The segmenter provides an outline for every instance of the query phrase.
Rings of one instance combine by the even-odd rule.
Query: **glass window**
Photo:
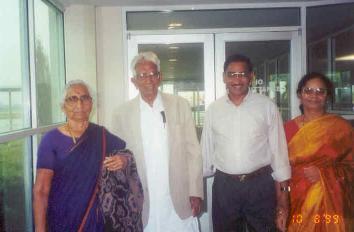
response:
[[[29,83],[28,72],[27,35],[26,8],[25,1],[19,1],[7,0],[1,2],[0,26],[1,30],[0,43],[0,65],[1,69],[0,82],[0,133],[26,128],[30,127],[29,102],[29,94],[28,87]]]
[[[29,186],[32,185],[32,169],[31,171],[32,162],[30,158],[29,151],[31,150],[30,145],[30,138],[22,139],[0,144],[0,224],[0,231],[32,231],[31,194]]]
[[[191,107],[198,134],[200,136],[203,124],[205,107],[204,86],[204,66],[203,62],[204,58],[204,50],[203,43],[171,43],[167,44],[144,44],[138,45],[138,52],[152,51],[157,54],[161,62],[160,66],[163,79],[160,87],[162,92],[178,95],[187,99]]]
[[[266,95],[274,101],[277,105],[284,121],[285,121],[291,118],[290,111],[290,41],[284,40],[272,40],[268,41],[231,41],[225,43],[225,57],[238,53],[239,54],[247,54],[253,63],[254,67],[255,77],[253,81],[251,89],[255,92]]]
[[[64,121],[65,119],[59,104],[62,96],[62,90],[65,84],[64,50],[63,33],[63,14],[55,7],[46,1],[39,0],[35,0],[34,8],[35,10],[35,39],[36,73],[37,106],[38,118],[38,125],[41,126]]]
[[[329,62],[328,55],[328,44],[328,40],[324,39],[309,45],[308,48],[308,64],[309,70],[316,70],[324,73],[328,73],[328,60]]]
[[[308,54],[308,70],[324,73],[331,79],[334,84],[334,95],[328,110],[343,114],[354,114],[354,13],[354,3],[349,4],[343,4],[324,6],[311,7],[307,8],[307,32]]]
[[[0,65],[2,73],[0,77],[0,133],[8,133],[13,138],[8,142],[8,135],[0,135],[0,231],[33,231],[32,214],[32,152],[32,136],[23,138],[23,132],[14,132],[12,131],[33,127],[26,132],[34,134],[36,125],[31,125],[31,116],[36,115],[30,113],[38,110],[38,121],[40,126],[56,123],[65,120],[59,106],[60,95],[65,81],[64,70],[63,21],[63,14],[46,1],[34,0],[35,11],[28,13],[35,18],[35,34],[28,34],[27,11],[27,0],[2,0],[1,4],[0,23],[1,30],[0,43]],[[35,38],[35,46],[36,77],[29,76],[29,59],[28,38]],[[37,96],[37,108],[31,108],[30,92]],[[30,89],[30,78],[36,78],[36,89]],[[34,148],[38,145],[34,142]]]
[[[333,60],[332,80],[335,86],[335,93],[333,103],[333,110],[337,111],[354,112],[354,27],[349,30],[345,31],[338,34],[332,38]]]
[[[265,27],[288,26],[300,26],[300,12],[299,8],[257,8],[253,9],[231,9],[209,10],[193,10],[175,11],[129,12],[127,14],[127,30],[155,30],[178,29],[194,29],[217,28],[229,28],[252,27]]]

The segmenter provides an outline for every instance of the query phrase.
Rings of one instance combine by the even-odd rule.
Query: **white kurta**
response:
[[[167,124],[165,126],[161,113],[164,109],[160,95],[158,95],[151,108],[140,96],[141,124],[141,128],[145,161],[146,167],[147,184],[149,191],[150,207],[148,223],[144,229],[145,232],[195,232],[199,231],[197,218],[191,217],[183,220],[176,214],[170,194],[169,187],[169,154]]]

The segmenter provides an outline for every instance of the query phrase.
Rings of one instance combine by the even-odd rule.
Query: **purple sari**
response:
[[[37,168],[53,169],[54,173],[48,200],[47,216],[48,230],[56,232],[78,231],[87,210],[87,218],[83,225],[83,231],[87,231],[91,232],[98,231],[104,231],[104,218],[98,194],[94,194],[97,182],[101,175],[102,158],[106,155],[118,150],[125,148],[125,142],[105,130],[106,154],[102,154],[103,148],[103,127],[91,123],[84,133],[78,140],[76,144],[72,144],[71,138],[62,134],[56,129],[49,132],[44,136],[38,151],[38,159]],[[89,202],[93,197],[93,204],[89,208]],[[139,178],[136,183],[140,185]]]

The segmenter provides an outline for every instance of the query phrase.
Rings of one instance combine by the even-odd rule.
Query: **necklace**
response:
[[[300,124],[302,128],[307,122],[313,121],[312,120],[314,119],[312,119],[305,121],[305,115],[303,114],[300,119]],[[321,117],[327,114],[325,113],[324,113],[319,116],[315,118],[315,119],[319,117]]]
[[[69,125],[69,123],[67,123],[66,126],[66,128],[70,135],[74,144],[76,144],[76,138],[75,138]]]
[[[302,128],[305,124],[305,115],[302,115],[301,119],[300,123],[301,121],[301,126]]]

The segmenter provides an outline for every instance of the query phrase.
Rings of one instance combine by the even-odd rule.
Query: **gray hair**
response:
[[[131,69],[133,76],[136,76],[136,71],[135,69],[136,65],[144,61],[146,61],[154,63],[157,67],[157,71],[160,72],[160,61],[158,57],[154,52],[149,51],[147,52],[142,52],[135,56],[132,61],[131,64]]]
[[[78,79],[74,80],[72,80],[65,84],[64,90],[61,101],[60,102],[60,106],[63,107],[65,102],[66,97],[70,89],[74,86],[79,85],[83,86],[88,90],[89,96],[93,99],[92,91],[90,87],[87,83],[82,80]]]

